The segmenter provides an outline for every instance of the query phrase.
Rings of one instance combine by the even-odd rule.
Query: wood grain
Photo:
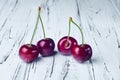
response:
[[[120,34],[120,1],[118,0],[0,0],[0,77],[1,75],[0,80],[120,80]],[[42,10],[41,12],[41,16],[43,19],[44,24],[47,37],[49,37],[53,38],[56,44],[56,46],[55,50],[57,54],[55,56],[47,57],[44,58],[40,57],[32,63],[28,64],[23,62],[19,57],[18,55],[19,47],[23,44],[29,43],[30,41],[31,36],[35,23],[37,15],[37,6],[41,6]],[[79,63],[74,60],[72,56],[64,56],[59,53],[57,49],[57,43],[59,39],[63,36],[67,35],[68,29],[68,20],[71,15],[75,21],[80,25],[83,30],[85,39],[85,43],[87,43],[91,45],[93,50],[93,55],[91,60],[82,64]],[[72,24],[71,36],[75,37],[78,41],[80,45],[81,42],[81,36],[78,30]],[[37,41],[43,38],[41,24],[39,24],[36,33],[33,43],[36,44]]]

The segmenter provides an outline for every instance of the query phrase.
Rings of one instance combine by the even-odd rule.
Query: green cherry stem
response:
[[[36,22],[34,29],[32,36],[30,43],[30,48],[32,43],[32,42],[36,31],[39,19],[40,10],[38,6],[38,14]]]
[[[84,47],[84,38],[82,30],[80,27],[81,26],[79,26],[73,21],[72,17],[70,17],[69,22],[71,23],[72,22],[77,28],[78,26],[79,31],[80,30],[82,38],[82,47]]]
[[[71,22],[69,18],[69,27],[68,34],[67,41],[65,45],[66,47],[68,45],[68,41],[70,36],[71,26]]]
[[[45,39],[46,38],[45,33],[45,31],[42,19],[40,15],[40,14],[39,12],[39,17],[42,27],[44,38]],[[41,7],[39,7],[40,12],[41,11]]]

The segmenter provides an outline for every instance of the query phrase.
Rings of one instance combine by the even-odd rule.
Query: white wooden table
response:
[[[120,80],[120,0],[0,0],[0,80]],[[72,56],[64,56],[59,53],[59,52],[54,56],[49,57],[41,58],[32,63],[28,64],[23,62],[19,57],[18,55],[19,47],[23,44],[29,43],[30,42],[31,34],[32,34],[36,19],[37,15],[37,6],[41,6],[42,9],[41,14],[44,24],[47,37],[49,37],[53,38],[57,46],[57,44],[58,40],[62,37],[67,35],[68,31],[68,20],[70,16],[72,16],[74,21],[78,23],[81,27],[83,29],[85,40],[85,42],[91,45],[93,50],[93,53],[92,60],[81,64],[75,61]],[[33,43],[36,44],[37,41],[43,38],[41,24],[39,23]],[[81,41],[81,37],[80,33],[78,29],[74,27],[72,27],[71,34],[74,38],[76,38],[80,45]],[[58,51],[56,46],[55,50]]]

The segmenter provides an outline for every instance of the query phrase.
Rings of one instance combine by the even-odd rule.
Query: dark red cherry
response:
[[[79,62],[83,63],[84,62],[90,59],[91,59],[92,53],[92,49],[90,45],[86,44],[83,45],[85,46],[80,45],[76,45],[72,47],[72,54],[76,61],[77,60]]]
[[[33,61],[38,57],[39,53],[37,46],[36,46],[32,44],[31,43],[31,47],[30,44],[25,44],[21,46],[19,50],[19,55],[23,61],[27,62],[28,63]]]
[[[55,54],[54,53],[55,44],[53,40],[54,39],[48,38],[44,38],[46,39],[43,39],[37,42],[37,46],[41,55],[44,57],[50,56]]]
[[[60,53],[64,55],[70,55],[71,53],[71,48],[73,45],[77,45],[77,41],[72,37],[68,37],[70,38],[67,40],[68,36],[65,36],[61,38],[58,42],[57,46]],[[68,44],[66,46],[66,44],[68,40]]]

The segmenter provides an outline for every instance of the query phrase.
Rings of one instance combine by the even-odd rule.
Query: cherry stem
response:
[[[42,27],[44,38],[45,39],[46,38],[45,33],[45,31],[42,19],[40,15],[40,14],[39,12],[39,17]],[[41,10],[41,8],[39,7],[40,12]]]
[[[30,47],[31,47],[33,39],[34,38],[37,27],[39,19],[40,11],[39,6],[38,8],[38,14],[36,22],[34,29],[32,36],[30,43]]]
[[[77,28],[78,26],[79,31],[80,30],[82,38],[82,47],[84,47],[84,38],[82,30],[80,27],[81,26],[79,26],[73,21],[72,17],[70,17],[69,22],[71,23],[72,22]]]
[[[69,19],[69,27],[68,34],[67,41],[65,45],[66,47],[68,45],[68,41],[70,36],[71,26],[71,21]]]

